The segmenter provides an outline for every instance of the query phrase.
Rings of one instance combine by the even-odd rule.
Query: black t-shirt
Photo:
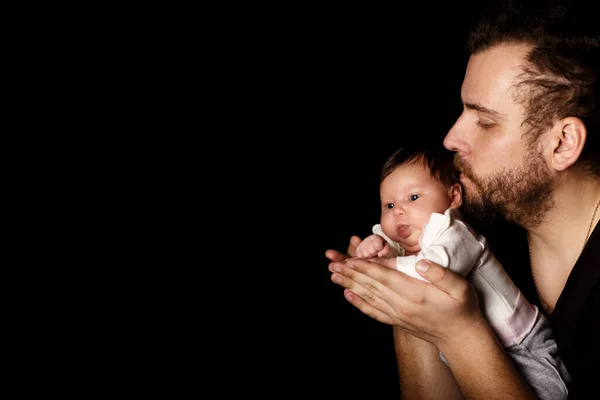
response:
[[[569,390],[569,399],[600,399],[600,222],[591,234],[586,246],[570,274],[566,284],[556,304],[555,310],[549,317],[553,328],[559,355],[567,367],[572,380],[568,386]]]

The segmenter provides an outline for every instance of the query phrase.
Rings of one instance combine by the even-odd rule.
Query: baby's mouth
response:
[[[411,232],[411,228],[410,225],[401,225],[397,227],[397,232],[398,236],[404,239],[409,236]]]

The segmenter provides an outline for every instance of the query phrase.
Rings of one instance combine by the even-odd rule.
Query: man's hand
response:
[[[333,282],[345,288],[344,294],[347,300],[364,313],[381,322],[400,327],[412,334],[439,346],[449,341],[456,341],[468,327],[485,321],[480,311],[477,295],[469,282],[463,277],[448,269],[423,259],[416,264],[420,267],[429,267],[424,271],[417,268],[417,272],[430,282],[420,280],[372,261],[353,258],[342,262],[332,262],[329,266]]]
[[[342,262],[348,258],[355,257],[356,253],[356,249],[362,240],[357,236],[351,236],[350,240],[346,255],[345,255],[338,251],[333,249],[328,249],[325,253],[326,257],[333,262],[337,261]]]

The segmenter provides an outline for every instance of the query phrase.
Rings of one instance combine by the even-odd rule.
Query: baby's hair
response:
[[[448,150],[442,147],[433,146],[429,147],[402,147],[392,154],[384,164],[380,176],[380,183],[399,166],[408,165],[413,165],[419,163],[428,168],[432,177],[445,185],[449,186],[460,182],[458,173],[453,162],[455,153]]]

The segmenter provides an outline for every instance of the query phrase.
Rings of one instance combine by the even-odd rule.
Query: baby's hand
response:
[[[392,253],[390,245],[380,235],[372,234],[366,238],[357,246],[356,251],[356,257],[361,258],[388,257]]]

